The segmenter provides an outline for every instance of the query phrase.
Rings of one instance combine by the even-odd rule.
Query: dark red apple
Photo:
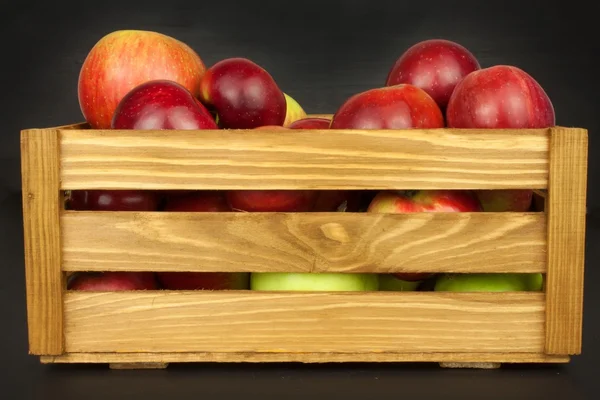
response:
[[[548,95],[539,83],[530,75],[518,67],[503,65],[498,65],[473,72],[463,79],[456,87],[449,102],[447,110],[447,125],[451,128],[487,128],[492,129],[515,128],[547,128],[555,125],[555,114],[553,105]],[[526,211],[531,204],[532,190],[524,189],[509,190],[484,191],[478,192],[486,211]]]
[[[231,211],[231,209],[225,198],[225,193],[221,191],[198,191],[184,194],[174,195],[168,196],[165,204],[164,211],[183,211],[196,212],[200,211],[209,212],[222,212]]]
[[[456,85],[467,75],[473,71],[480,69],[480,64],[474,55],[463,46],[453,41],[441,39],[431,39],[419,42],[410,47],[398,58],[388,74],[386,81],[386,86],[391,86],[399,84],[411,84],[420,88],[429,94],[443,111],[446,107],[449,99]]]
[[[227,192],[226,197],[229,205],[235,211],[258,212],[306,212],[312,210],[316,201],[318,192],[310,190],[233,190]]]
[[[449,101],[446,113],[448,128],[489,128],[493,129],[512,128],[543,128],[555,126],[555,114],[553,104],[542,86],[530,75],[521,69],[514,66],[498,65],[474,71],[464,78],[456,87]]]
[[[358,212],[360,201],[361,192],[357,190],[323,190],[318,193],[315,205],[311,211],[318,212],[332,212],[337,211],[354,212]]]
[[[211,272],[158,272],[157,276],[160,283],[163,288],[169,290],[245,290],[249,288],[249,273],[233,273]]]
[[[260,126],[273,125],[283,126],[286,117],[287,107],[285,95],[271,75],[263,68],[249,59],[238,57],[220,60],[207,70],[200,83],[200,100],[217,112],[220,127],[231,129],[252,129]]]
[[[480,212],[482,209],[480,202],[472,191],[452,190],[408,190],[406,191],[381,191],[375,196],[368,207],[367,212],[376,213],[403,213],[426,212]],[[394,275],[401,280],[410,281],[419,281],[424,280],[434,275],[433,273],[395,273]]]
[[[252,129],[259,130],[273,130],[277,131],[284,130],[289,130],[287,129],[289,128],[278,125],[267,125],[263,126],[260,126]]]
[[[130,272],[111,271],[107,272],[77,272],[69,277],[67,285],[67,290],[92,291],[112,291],[135,290],[153,290],[158,289],[158,284],[155,274],[151,272]]]
[[[219,129],[210,113],[188,90],[176,82],[165,80],[153,80],[137,86],[125,95],[118,105],[112,120],[111,127],[115,129],[156,130],[169,129],[194,130],[205,129]]]
[[[159,192],[138,190],[78,190],[71,191],[67,199],[67,208],[79,211],[157,211],[161,200],[161,195]]]
[[[371,89],[361,93],[354,95],[344,102],[334,115],[330,127],[332,129],[397,129],[420,128],[443,128],[445,123],[441,110],[434,100],[424,90],[409,84],[400,84],[400,85]]]
[[[306,118],[300,119],[288,125],[288,128],[293,129],[328,129],[331,123],[331,119],[316,117],[308,117]]]

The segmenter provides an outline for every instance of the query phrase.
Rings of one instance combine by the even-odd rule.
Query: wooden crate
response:
[[[272,131],[160,131],[92,130],[81,124],[47,129],[29,129],[21,132],[22,174],[27,304],[30,354],[40,356],[42,363],[109,363],[115,367],[159,367],[171,362],[437,362],[447,366],[496,366],[500,363],[563,363],[581,352],[587,158],[587,130],[575,128],[516,130],[310,130],[284,134]],[[498,189],[533,188],[544,203],[540,212],[372,214],[362,213],[243,213],[77,212],[64,210],[61,191],[83,189]],[[477,293],[408,292],[287,292],[215,291],[67,292],[65,274],[80,270],[108,270],[294,272],[540,272],[546,274],[543,292]]]

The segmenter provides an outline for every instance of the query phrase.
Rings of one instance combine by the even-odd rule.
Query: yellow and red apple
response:
[[[172,37],[152,31],[134,30],[118,30],[104,36],[94,45],[86,57],[80,70],[78,81],[78,98],[82,114],[93,129],[109,129],[113,116],[118,104],[125,95],[135,87],[150,80],[170,80],[180,84],[195,96],[199,95],[200,81],[206,70],[203,60],[190,46]]]

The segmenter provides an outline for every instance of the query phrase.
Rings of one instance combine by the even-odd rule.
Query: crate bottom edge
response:
[[[285,363],[289,362],[302,363],[381,363],[417,363],[422,362],[455,363],[552,363],[561,364],[570,362],[571,357],[567,355],[549,355],[541,353],[393,353],[389,352],[373,353],[312,353],[290,352],[236,352],[160,353],[67,353],[56,356],[38,356],[42,364],[69,363],[77,364],[118,363],[259,363]]]

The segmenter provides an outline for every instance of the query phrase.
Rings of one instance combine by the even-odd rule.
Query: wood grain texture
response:
[[[65,352],[389,352],[505,352],[541,353],[544,345],[545,298],[543,293],[435,293],[419,292],[389,293],[380,292],[284,293],[240,291],[217,292],[189,291],[150,291],[146,292],[69,292],[65,294]]]
[[[287,134],[270,131],[244,130],[218,130],[188,131],[74,130],[61,130],[61,169],[62,189],[374,189],[462,189],[543,188],[547,187],[549,130],[469,130],[447,129],[423,130],[295,130]]]
[[[582,334],[585,248],[588,142],[587,131],[582,129],[552,129],[550,157],[551,170],[547,202],[548,224],[548,269],[546,285],[547,299],[547,314],[545,351],[549,354],[581,354]]]
[[[61,217],[63,244],[63,270],[119,270],[257,272],[546,272],[546,216],[542,213],[423,213],[401,214],[349,213],[265,213],[93,212],[65,211]]]
[[[64,285],[61,269],[61,256],[59,215],[62,204],[59,188],[59,147],[57,131],[39,130],[22,130],[20,139],[21,161],[23,221],[24,235],[24,247],[29,345],[29,353],[43,355],[61,354],[63,349],[62,296]]]
[[[162,352],[154,353],[68,353],[58,356],[41,356],[40,361],[45,364],[54,363],[182,363],[209,362],[244,363],[281,362],[321,363],[342,362],[489,362],[512,363],[567,363],[571,360],[569,356],[551,356],[540,353],[456,353],[452,352],[438,353],[429,353],[367,352],[288,352],[190,352],[166,353]]]

